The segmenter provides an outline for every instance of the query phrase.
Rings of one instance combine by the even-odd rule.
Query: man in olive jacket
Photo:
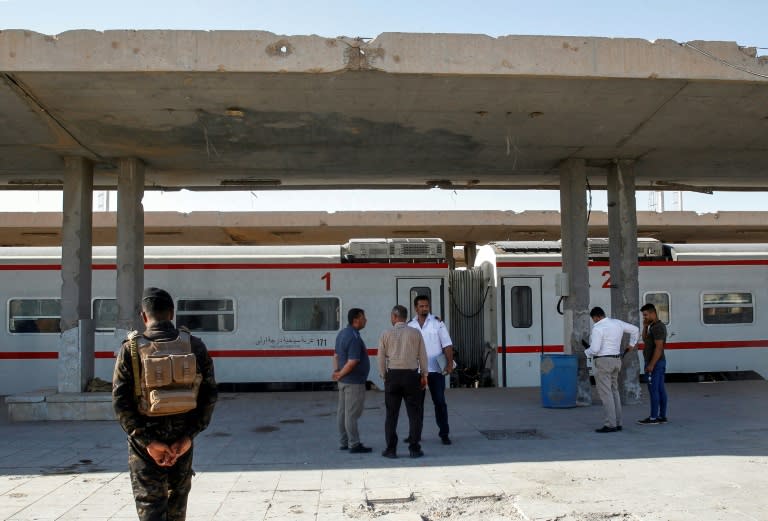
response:
[[[138,514],[141,521],[183,521],[186,517],[187,498],[191,488],[194,437],[208,426],[218,396],[214,374],[213,364],[205,345],[200,338],[191,336],[191,352],[195,355],[198,373],[202,378],[197,397],[197,406],[189,412],[164,416],[145,416],[139,412],[135,384],[130,339],[122,343],[116,362],[113,378],[113,404],[116,415],[122,427],[128,435],[128,460],[132,486]],[[157,288],[147,288],[143,294],[141,315],[145,326],[144,337],[151,341],[170,341],[179,337],[179,332],[172,321],[174,317],[174,305],[171,296],[164,290]]]

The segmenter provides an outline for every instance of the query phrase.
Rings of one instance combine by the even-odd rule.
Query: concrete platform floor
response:
[[[409,459],[404,448],[398,460],[382,458],[384,409],[382,392],[370,391],[360,426],[364,443],[374,447],[373,454],[357,455],[338,451],[335,428],[335,393],[223,394],[211,427],[196,440],[195,471],[188,520],[417,520],[476,520],[645,521],[768,520],[768,381],[668,385],[670,399],[669,424],[656,426],[637,426],[634,420],[647,416],[647,404],[626,407],[624,432],[598,435],[593,429],[601,425],[601,406],[558,410],[541,408],[536,389],[452,389],[448,394],[453,446],[440,445],[431,409],[426,412],[423,459]],[[126,467],[125,437],[116,422],[67,422],[12,424],[0,417],[0,520],[81,520],[136,519]],[[400,431],[404,436],[407,422],[402,412]]]

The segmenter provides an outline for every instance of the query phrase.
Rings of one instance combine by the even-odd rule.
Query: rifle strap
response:
[[[139,398],[142,394],[141,382],[140,365],[137,344],[136,335],[132,335],[130,339],[130,351],[131,355],[134,380],[134,395]]]

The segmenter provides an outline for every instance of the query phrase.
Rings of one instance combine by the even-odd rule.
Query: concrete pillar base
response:
[[[7,406],[9,420],[13,422],[46,421],[114,421],[115,417],[113,409],[111,393],[106,392],[86,393],[58,393],[53,388],[39,391],[6,397],[5,402]]]
[[[78,326],[61,332],[58,371],[58,390],[62,393],[78,393],[84,390],[88,382],[94,375],[94,332],[92,319],[79,320]]]

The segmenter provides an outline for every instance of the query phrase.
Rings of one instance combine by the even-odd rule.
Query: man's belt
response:
[[[615,355],[602,355],[594,356],[593,358],[615,358],[621,358],[621,355],[617,354]]]

